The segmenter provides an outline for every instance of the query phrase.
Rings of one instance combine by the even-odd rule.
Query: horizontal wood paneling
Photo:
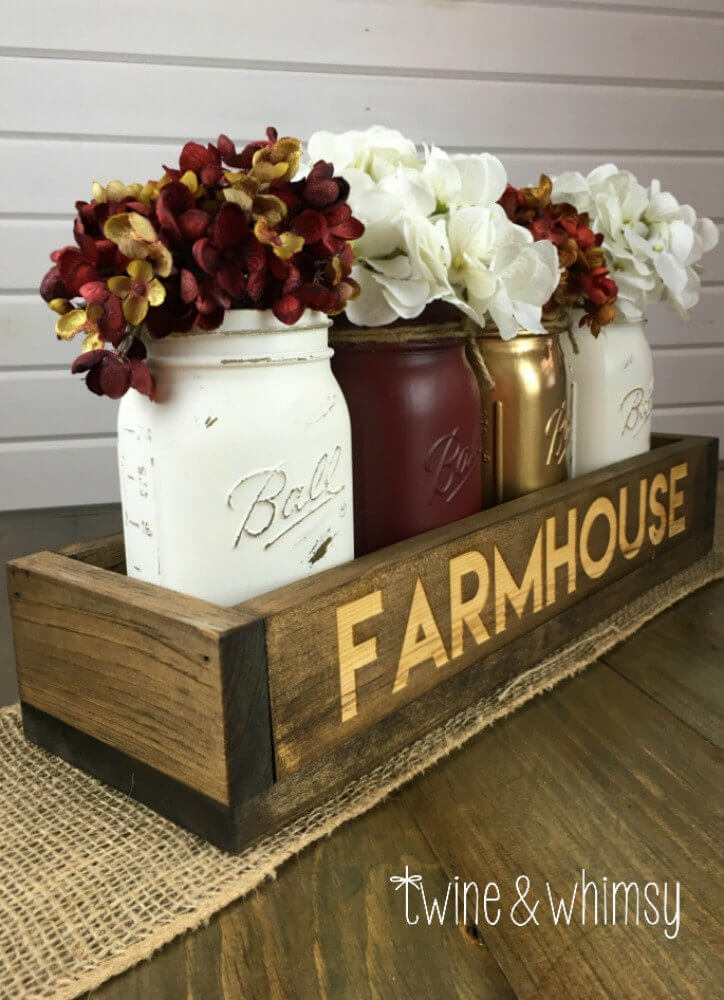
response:
[[[710,435],[718,437],[720,441],[720,462],[724,457],[724,403],[710,406],[692,406],[655,408],[653,416],[653,427],[655,431],[677,434],[693,434]]]
[[[0,510],[12,510],[110,503],[119,501],[119,491],[115,439],[100,439],[59,440],[12,443],[0,442]],[[48,426],[52,428],[52,415],[49,415]],[[87,391],[80,385],[79,390]]]
[[[5,368],[14,368],[30,366],[40,367],[63,366],[67,369],[79,352],[80,338],[73,341],[59,341],[54,334],[55,316],[36,293],[19,295],[5,295],[0,297],[0,361]],[[2,400],[0,400],[0,414],[2,414]]]
[[[142,63],[156,59],[189,61],[226,60],[235,63],[316,65],[339,68],[362,66],[379,70],[503,74],[514,72],[555,77],[611,77],[613,51],[617,76],[632,79],[659,79],[672,76],[681,81],[724,81],[724,22],[718,19],[666,19],[656,24],[656,45],[651,45],[651,15],[637,11],[497,3],[385,3],[356,0],[325,4],[316,12],[297,0],[284,0],[254,6],[252,16],[244,3],[225,4],[222,31],[217,17],[179,16],[179,0],[155,0],[151,17],[146,0],[125,0],[121,25],[110,28],[91,0],[72,0],[63,4],[63,17],[47,18],[47,0],[24,0],[4,26],[3,45],[11,51],[40,50],[45,53],[97,53],[103,56],[128,56]],[[540,37],[565,40],[565,58],[554,59]],[[123,31],[123,25],[143,25],[142,30]],[[593,39],[606,38],[606,45],[591,44]],[[511,40],[515,40],[515,60],[511,59]],[[253,45],[239,44],[245,38],[253,39]]]
[[[722,238],[724,234],[724,224],[719,224],[719,241],[716,247],[712,250],[703,258],[702,265],[702,279],[706,282],[720,282],[724,280],[724,239]],[[722,102],[724,105],[724,98]]]
[[[118,403],[105,397],[99,398],[85,387],[82,376],[73,376],[65,369],[49,371],[0,371],[0,440],[31,437],[42,438],[52,430],[53,436],[88,434],[115,434]],[[76,347],[76,353],[80,353],[80,342]]]
[[[72,223],[66,220],[26,219],[2,219],[0,223],[0,290],[36,289],[45,273],[51,265],[49,255],[53,250],[66,245],[75,243],[72,232]]]
[[[723,0],[541,0],[486,3],[475,0],[435,3],[424,0],[347,0],[338,4],[284,0],[262,7],[222,0],[211,19],[184,0],[129,0],[117,14],[90,0],[23,0],[4,21],[0,44],[0,509],[117,500],[114,445],[115,403],[94,398],[67,370],[81,344],[57,342],[53,334],[54,317],[33,293],[49,264],[48,252],[72,241],[70,221],[75,200],[89,198],[92,179],[147,180],[175,161],[184,138],[203,140],[226,130],[240,141],[258,136],[268,122],[304,138],[319,127],[341,130],[380,122],[452,149],[490,149],[501,154],[513,184],[532,182],[541,171],[587,170],[610,159],[634,171],[644,183],[655,176],[683,202],[724,223]],[[647,329],[655,354],[659,427],[724,433],[723,353],[724,243],[706,259],[702,300],[688,326],[668,309],[653,309]]]
[[[161,176],[163,164],[175,165],[180,147],[178,141],[156,142],[112,142],[43,138],[9,138],[0,134],[0,214],[32,213],[36,215],[62,214],[71,219],[75,200],[89,198],[93,178],[105,183],[114,178],[143,181]],[[724,158],[705,156],[642,155],[623,152],[605,153],[552,152],[550,148],[540,151],[510,152],[499,146],[495,149],[502,157],[512,183],[519,185],[536,181],[540,172],[555,174],[572,168],[587,172],[606,160],[614,159],[620,167],[632,170],[644,184],[655,176],[683,202],[691,202],[700,214],[724,219]],[[418,123],[411,135],[419,142],[430,140],[429,125]],[[196,136],[201,141],[217,138],[205,132]],[[524,136],[511,133],[509,143],[519,142]],[[23,184],[18,186],[17,177],[23,177]],[[549,145],[556,136],[549,136]]]
[[[699,214],[715,218],[724,218],[724,158],[675,156],[664,153],[657,155],[644,155],[621,152],[587,154],[571,151],[556,154],[549,151],[520,153],[500,152],[512,183],[519,185],[536,181],[541,171],[553,175],[572,169],[586,173],[602,163],[612,161],[622,169],[631,170],[645,186],[654,178],[659,179],[665,189],[671,190],[680,202],[692,204]]]
[[[261,123],[275,122],[283,132],[309,133],[323,123],[332,130],[365,127],[376,122],[392,124],[411,134],[419,132],[423,116],[429,138],[441,144],[495,147],[511,145],[511,136],[525,136],[525,148],[550,148],[551,143],[564,148],[648,151],[662,146],[662,122],[666,123],[666,147],[673,152],[724,152],[724,103],[716,91],[578,84],[345,74],[332,78],[326,73],[269,70],[107,63],[67,59],[39,60],[6,56],[0,64],[0,118],[6,131],[63,134],[124,136],[130,134],[151,138],[206,134],[210,126],[210,107],[220,128],[246,135],[258,134]],[[53,101],[52,116],[47,110],[48,80],[63,100]]]
[[[684,320],[673,310],[662,304],[656,304],[650,308],[646,330],[648,340],[654,350],[664,347],[704,345],[724,345],[724,286],[703,288],[699,302],[688,321]]]
[[[591,6],[611,8],[630,8],[645,9],[649,12],[654,13],[660,12],[664,17],[671,16],[671,12],[692,15],[696,14],[718,16],[724,15],[724,0],[560,0],[560,6],[564,6],[570,3],[578,7],[586,7]],[[527,0],[515,0],[515,2],[527,2]]]
[[[712,347],[698,348],[663,348],[654,352],[654,373],[655,383],[654,398],[658,406],[690,403],[695,400],[700,403],[716,403],[721,399],[724,382],[724,345]]]

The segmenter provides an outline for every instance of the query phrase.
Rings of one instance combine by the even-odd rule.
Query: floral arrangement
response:
[[[603,235],[592,231],[587,212],[578,212],[574,206],[564,202],[557,204],[551,202],[552,183],[549,177],[542,173],[538,186],[518,189],[508,184],[500,200],[510,220],[530,230],[534,240],[550,240],[557,249],[561,272],[557,287],[543,309],[543,320],[551,320],[566,314],[573,308],[581,308],[584,312],[579,325],[588,325],[596,337],[602,327],[615,319],[616,311],[617,285],[609,276],[602,248]]]
[[[162,338],[173,332],[217,329],[231,308],[270,309],[281,322],[293,325],[307,307],[332,315],[342,311],[360,290],[350,275],[354,259],[351,243],[364,232],[347,202],[349,186],[329,162],[317,161],[305,175],[294,181],[301,157],[301,142],[294,137],[279,138],[275,129],[269,128],[266,140],[251,143],[239,152],[229,138],[220,134],[216,145],[184,144],[177,168],[164,167],[162,179],[144,184],[94,183],[92,200],[76,202],[75,244],[51,253],[53,264],[41,283],[40,294],[59,316],[55,331],[62,340],[84,334],[82,353],[73,364],[72,372],[86,372],[86,384],[92,392],[118,399],[130,386],[153,398],[154,380],[144,361],[146,352],[141,335]]]
[[[505,339],[524,329],[543,333],[541,310],[560,282],[557,248],[548,240],[534,241],[530,229],[511,221],[498,201],[506,189],[506,172],[499,159],[487,153],[472,155],[449,155],[434,145],[419,152],[413,142],[398,132],[377,126],[366,130],[339,134],[316,132],[307,146],[311,159],[331,160],[350,186],[349,203],[366,230],[356,244],[352,277],[361,289],[359,297],[346,303],[347,319],[359,326],[379,326],[419,316],[430,302],[440,300],[453,304],[483,327],[491,319]]]
[[[700,289],[699,263],[704,253],[717,245],[718,229],[710,219],[697,217],[692,206],[679,204],[673,194],[661,190],[660,182],[653,180],[647,189],[640,184],[634,174],[609,163],[596,168],[585,177],[579,172],[566,172],[553,179],[552,200],[554,204],[567,203],[590,216],[592,229],[602,236],[602,247],[606,264],[613,274],[618,288],[617,307],[627,320],[641,321],[650,303],[664,300],[686,318],[698,301]]]

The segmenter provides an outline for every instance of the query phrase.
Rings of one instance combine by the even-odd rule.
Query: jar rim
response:
[[[183,340],[192,340],[205,337],[256,334],[301,332],[308,330],[328,329],[331,325],[331,318],[320,311],[306,310],[295,324],[286,324],[279,320],[270,309],[265,310],[245,309],[233,309],[226,312],[222,324],[214,330],[204,330],[196,328],[186,332],[175,331],[162,338],[148,338],[149,342],[158,343],[172,339],[176,342]]]

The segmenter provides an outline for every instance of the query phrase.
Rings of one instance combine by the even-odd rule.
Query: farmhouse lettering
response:
[[[688,465],[684,462],[640,480],[636,486],[621,485],[616,496],[597,495],[582,511],[575,506],[544,519],[522,559],[518,550],[514,559],[490,532],[487,556],[475,546],[448,559],[446,586],[435,591],[445,593],[445,608],[434,606],[421,576],[417,575],[407,614],[406,625],[393,656],[379,662],[379,639],[385,620],[385,591],[381,588],[336,608],[336,621],[341,720],[346,723],[358,716],[362,694],[358,694],[358,671],[374,665],[384,674],[391,701],[404,694],[416,670],[426,663],[440,669],[505,632],[512,623],[537,614],[576,593],[583,580],[598,581],[608,573],[617,554],[630,561],[686,530],[685,495]]]

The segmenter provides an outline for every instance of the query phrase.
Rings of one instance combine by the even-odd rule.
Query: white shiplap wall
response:
[[[117,6],[94,0],[0,0],[0,393],[0,510],[108,502],[117,499],[114,447],[115,403],[95,398],[66,371],[75,347],[54,341],[51,316],[34,291],[47,266],[48,251],[69,241],[73,201],[88,196],[90,180],[155,178],[186,138],[207,139],[224,130],[239,140],[257,137],[268,123],[304,137],[319,126],[337,130],[379,123],[397,127],[416,138],[459,149],[490,149],[502,156],[515,183],[570,167],[587,169],[611,157],[646,179],[656,175],[680,197],[724,225],[724,0],[574,0],[492,3],[407,0],[280,0],[264,5],[238,0],[220,0],[206,10],[185,0],[128,0]],[[724,241],[706,263],[704,293],[695,317],[687,326],[668,310],[656,310],[648,324],[656,359],[656,424],[660,429],[724,435]]]

